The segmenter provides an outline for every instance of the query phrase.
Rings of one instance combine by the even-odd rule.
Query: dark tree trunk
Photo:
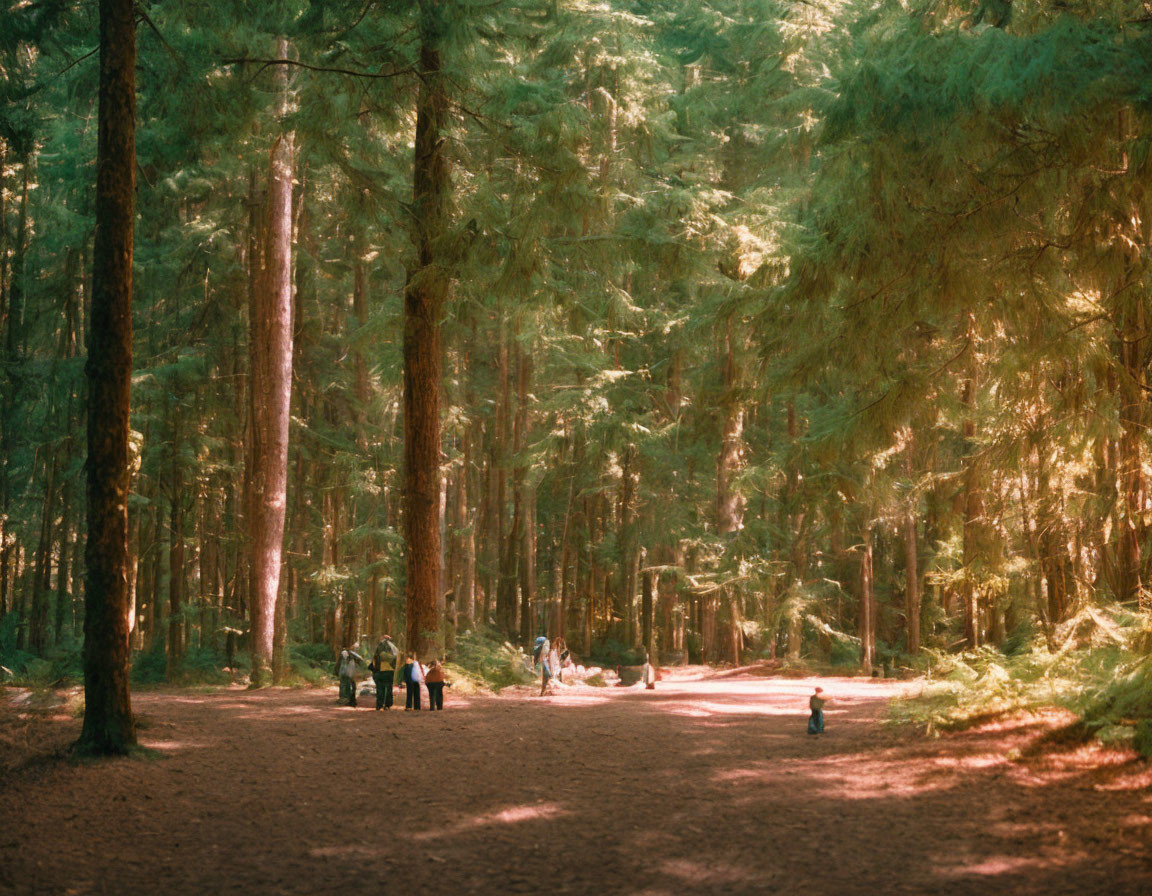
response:
[[[100,0],[100,57],[95,244],[93,254],[92,316],[87,365],[88,397],[87,524],[84,644],[85,714],[77,751],[89,754],[124,754],[137,742],[130,698],[127,587],[127,527],[130,389],[132,365],[132,331],[131,312],[135,160],[135,12],[133,0]]]
[[[417,263],[409,275],[404,297],[404,423],[405,445],[404,533],[407,550],[407,647],[422,657],[440,653],[440,621],[437,614],[440,555],[439,500],[440,496],[440,404],[442,357],[440,326],[449,288],[448,265],[441,244],[449,226],[450,164],[446,154],[448,103],[445,78],[440,70],[444,4],[435,0],[421,0],[420,11],[419,92],[417,102],[412,220]]]
[[[166,674],[170,680],[182,662],[184,653],[184,604],[185,564],[183,475],[179,461],[174,455],[171,488],[169,558],[167,656]],[[174,453],[178,450],[178,430],[173,433]]]
[[[294,135],[290,132],[278,135],[270,155],[262,264],[250,316],[250,371],[251,467],[249,474],[250,575],[252,687],[261,687],[270,683],[274,645],[276,607],[278,598],[286,511],[286,493],[292,362],[292,200],[294,157]],[[281,115],[287,114],[288,66],[276,67],[281,95]],[[288,43],[281,38],[278,50],[282,59],[288,56]]]
[[[47,648],[48,620],[48,594],[51,583],[52,540],[55,498],[55,483],[57,467],[57,456],[54,450],[50,459],[45,461],[45,495],[42,507],[41,528],[32,587],[32,604],[29,622],[29,640],[32,651],[42,656]]]
[[[903,523],[903,536],[905,553],[906,613],[906,646],[908,654],[915,655],[919,653],[920,645],[921,594],[917,545],[917,527],[914,509],[910,504],[906,507]]]

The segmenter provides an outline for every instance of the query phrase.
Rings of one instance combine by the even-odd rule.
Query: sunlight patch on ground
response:
[[[143,746],[152,749],[165,752],[173,752],[188,749],[194,749],[203,746],[195,742],[168,740],[163,741],[143,740]]]
[[[1025,857],[1004,855],[990,857],[976,864],[969,864],[939,869],[939,873],[944,877],[959,878],[971,876],[980,876],[985,877],[1016,873],[1030,869],[1041,868],[1050,869],[1052,865],[1052,857]]]
[[[664,704],[672,714],[699,717],[708,717],[718,715],[745,716],[794,716],[807,718],[808,714],[807,710],[795,706],[762,704],[753,705],[706,701]]]
[[[763,880],[749,870],[729,865],[710,867],[699,862],[695,862],[684,859],[674,859],[661,865],[661,871],[669,876],[697,886],[704,884],[710,887],[717,887],[734,884],[763,884]]]
[[[417,832],[409,835],[409,839],[423,841],[443,838],[494,825],[509,825],[546,820],[551,820],[571,813],[556,803],[538,803],[510,807],[464,820],[456,825],[441,827],[431,831]]]

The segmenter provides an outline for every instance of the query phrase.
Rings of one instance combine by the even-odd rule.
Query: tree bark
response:
[[[270,683],[285,523],[289,425],[293,347],[292,258],[292,200],[294,157],[294,134],[288,131],[277,136],[270,154],[262,263],[250,316],[250,372],[251,468],[249,472],[250,592],[251,618],[252,688]],[[281,118],[288,112],[288,65],[276,66]],[[279,58],[286,58],[289,50],[287,40],[279,39]]]
[[[440,404],[442,357],[440,326],[449,289],[448,260],[442,256],[442,242],[449,226],[450,164],[445,150],[448,107],[446,80],[440,68],[445,6],[441,0],[420,0],[419,94],[417,100],[412,218],[417,264],[409,273],[404,296],[404,376],[405,490],[404,532],[407,549],[407,647],[423,658],[440,652],[440,627],[437,610],[440,556],[439,500],[440,494]]]
[[[906,612],[906,646],[908,654],[915,655],[920,652],[920,637],[921,597],[917,543],[917,529],[915,511],[910,503],[905,509],[903,524],[903,534],[905,554]]]
[[[873,542],[870,524],[866,523],[860,557],[860,576],[859,613],[858,618],[862,652],[861,661],[862,671],[866,674],[871,674],[875,661],[875,610],[873,568]]]
[[[127,587],[127,525],[130,391],[132,364],[132,329],[131,312],[135,164],[135,12],[133,0],[100,0],[100,58],[95,241],[93,255],[93,284],[91,330],[86,368],[88,390],[87,524],[84,645],[85,714],[77,751],[89,754],[124,754],[137,743],[130,698]]]

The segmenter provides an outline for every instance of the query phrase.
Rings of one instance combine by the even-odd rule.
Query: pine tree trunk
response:
[[[440,404],[442,357],[440,326],[448,292],[447,260],[440,245],[449,228],[450,165],[446,152],[448,105],[445,79],[440,68],[444,5],[440,0],[420,0],[419,94],[417,98],[412,219],[417,265],[409,274],[404,295],[404,379],[405,489],[404,535],[407,548],[407,647],[422,657],[440,654],[440,627],[436,609],[441,546],[438,514],[440,487]]]
[[[130,389],[132,365],[131,307],[135,164],[135,12],[133,0],[100,0],[100,55],[95,244],[93,254],[91,334],[87,364],[88,396],[87,524],[84,645],[85,714],[77,751],[89,754],[124,754],[137,742],[130,698],[127,587],[127,527]]]
[[[658,659],[655,652],[654,627],[654,617],[653,574],[652,570],[645,570],[642,575],[641,620],[642,635],[641,636],[642,648],[652,663],[657,663]]]
[[[906,507],[903,523],[903,535],[905,555],[906,611],[906,643],[907,651],[911,656],[920,652],[920,636],[921,596],[917,542],[917,528],[914,508],[910,505]]]
[[[184,586],[185,581],[184,556],[184,501],[182,468],[174,456],[171,486],[168,597],[167,676],[170,681],[182,662],[184,654],[184,605],[185,601]],[[178,450],[179,437],[178,430],[173,433],[173,451]]]
[[[1118,448],[1121,512],[1119,516],[1117,559],[1117,600],[1124,602],[1139,602],[1142,589],[1142,548],[1145,526],[1143,522],[1144,492],[1143,462],[1141,448],[1144,436],[1145,344],[1147,340],[1143,296],[1138,295],[1130,300],[1134,304],[1121,310],[1118,332],[1121,373],[1119,386],[1121,435]]]
[[[251,467],[249,472],[250,596],[251,621],[252,687],[261,687],[270,683],[285,523],[290,401],[291,394],[293,301],[292,276],[292,200],[294,157],[294,134],[287,132],[277,136],[270,154],[262,263],[250,316],[250,373]],[[276,66],[281,118],[288,113],[288,66]],[[277,51],[285,59],[289,50],[287,40],[279,39]]]
[[[873,544],[871,526],[866,524],[863,536],[863,544],[860,555],[859,630],[861,642],[861,663],[863,672],[870,675],[875,662],[875,607],[873,573]]]
[[[57,455],[53,450],[51,459],[45,461],[45,495],[42,506],[40,534],[36,557],[36,564],[32,587],[32,604],[29,622],[29,640],[32,651],[42,657],[47,647],[48,617],[48,592],[50,588],[52,541]]]

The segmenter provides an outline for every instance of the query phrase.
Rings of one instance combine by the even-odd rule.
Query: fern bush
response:
[[[962,729],[997,716],[1049,706],[1063,707],[1079,715],[1084,732],[1106,742],[1129,742],[1146,755],[1152,755],[1152,656],[1139,649],[1144,633],[1137,617],[1116,608],[1091,608],[1076,615],[1056,631],[1051,649],[1043,635],[1011,638],[1011,654],[987,647],[954,655],[927,649],[917,661],[927,680],[920,696],[895,703],[892,710],[893,721],[915,725],[928,732]]]

